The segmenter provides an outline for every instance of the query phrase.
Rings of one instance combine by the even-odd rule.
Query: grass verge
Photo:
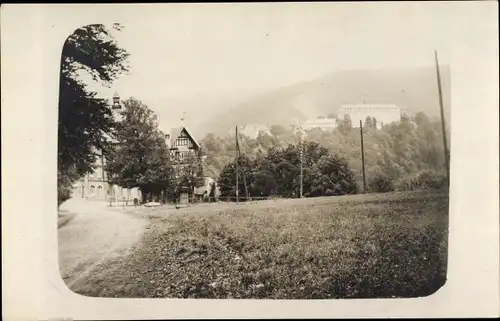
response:
[[[72,213],[60,211],[58,214],[58,229],[61,228],[71,221],[76,215],[75,213]]]
[[[99,266],[84,284],[72,290],[83,295],[99,297],[239,298],[294,299],[361,298],[415,297],[431,295],[446,282],[448,221],[448,192],[414,192],[311,199],[262,202],[252,204],[191,207],[185,212],[159,209],[145,213],[139,208],[133,215],[146,215],[151,221],[143,239],[127,257],[105,262]]]

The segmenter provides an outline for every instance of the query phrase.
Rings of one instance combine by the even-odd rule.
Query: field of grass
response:
[[[71,221],[76,215],[75,213],[70,213],[66,211],[59,211],[58,216],[58,228],[60,228],[62,227]]]
[[[204,204],[178,210],[161,208],[152,209],[140,208],[133,210],[128,214],[148,217],[149,226],[142,240],[127,257],[105,262],[96,268],[89,280],[71,289],[79,294],[96,297],[197,298],[222,298],[305,299],[411,297],[427,296],[437,291],[446,282],[448,225],[448,193],[443,191],[361,195],[307,199],[267,201],[244,204]]]

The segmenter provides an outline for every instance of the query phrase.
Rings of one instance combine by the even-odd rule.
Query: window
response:
[[[183,138],[178,138],[176,142],[176,145],[179,146],[183,146]]]
[[[180,146],[187,146],[188,144],[188,139],[184,137],[182,137],[177,140],[177,145]]]

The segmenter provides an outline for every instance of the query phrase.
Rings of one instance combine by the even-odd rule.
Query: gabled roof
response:
[[[181,127],[179,128],[175,128],[171,129],[170,136],[170,143],[169,141],[170,146],[173,146],[176,140],[180,135],[182,131],[183,128]]]
[[[183,132],[188,136],[197,148],[201,148],[199,144],[193,137],[185,127],[177,127],[179,128],[174,128],[171,130],[170,137],[170,146],[173,146],[176,140],[181,134]]]

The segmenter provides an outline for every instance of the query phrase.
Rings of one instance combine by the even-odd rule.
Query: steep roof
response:
[[[170,134],[170,146],[173,146],[177,138],[179,137],[181,133],[183,128],[181,127],[177,128],[172,128]]]
[[[170,137],[170,146],[173,146],[176,140],[180,135],[183,131],[189,137],[196,146],[197,148],[201,148],[199,144],[193,137],[185,127],[177,127],[179,128],[174,128],[171,130]]]

